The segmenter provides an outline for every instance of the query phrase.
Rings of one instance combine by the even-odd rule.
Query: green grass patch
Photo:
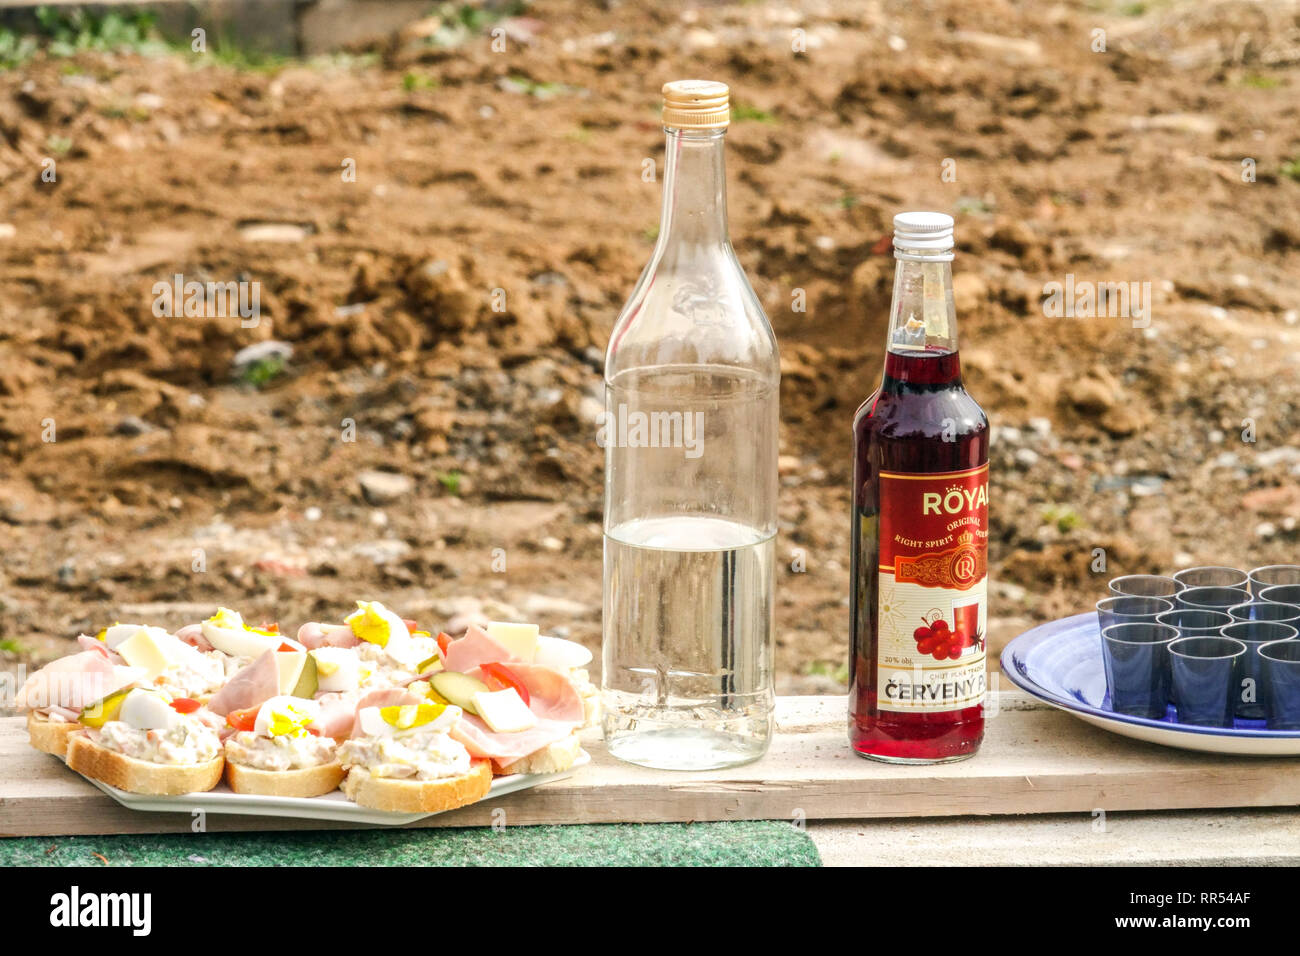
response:
[[[1043,513],[1043,519],[1045,523],[1054,525],[1060,534],[1067,534],[1081,526],[1082,520],[1079,514],[1069,507],[1048,507]]]
[[[731,118],[733,122],[756,122],[768,124],[776,124],[778,120],[775,114],[752,105],[741,103],[733,103],[731,110]]]
[[[19,34],[6,28],[0,27],[0,72],[14,69],[25,63],[39,51],[39,44],[34,37]]]
[[[286,366],[283,358],[279,356],[270,356],[249,363],[242,367],[238,375],[238,381],[256,388],[262,388],[278,378],[284,371]]]
[[[1280,169],[1282,175],[1300,182],[1300,157],[1283,162]]]
[[[1270,90],[1278,88],[1282,85],[1281,80],[1277,77],[1261,74],[1250,73],[1243,76],[1240,81],[1242,85],[1252,88],[1264,90]]]
[[[822,676],[829,677],[841,684],[847,684],[849,680],[849,669],[846,662],[811,661],[805,664],[801,670],[805,676]]]
[[[15,69],[42,51],[53,57],[70,57],[82,52],[133,52],[151,54],[169,52],[172,48],[159,34],[156,28],[156,14],[147,11],[101,12],[74,7],[58,7],[42,6],[35,10],[36,27],[31,31],[20,32],[0,27],[0,71]]]
[[[991,206],[981,198],[968,196],[964,196],[957,199],[954,206],[957,213],[967,215],[987,215],[992,211]]]
[[[542,82],[534,81],[527,77],[518,75],[514,75],[499,81],[501,88],[508,92],[515,92],[531,96],[538,99],[550,99],[573,91],[571,87],[560,83]]]
[[[167,47],[156,31],[156,14],[147,11],[95,12],[76,7],[40,7],[35,11],[39,35],[46,40],[46,49],[51,55],[62,57],[85,51],[109,52],[126,50],[140,52],[164,51]]]
[[[447,493],[453,496],[459,496],[461,489],[461,480],[462,476],[459,471],[454,470],[447,473],[438,475],[437,480]]]
[[[436,89],[439,85],[439,81],[435,78],[420,73],[408,72],[403,75],[402,82],[402,87],[404,91],[409,93],[424,90]]]
[[[435,7],[431,15],[441,19],[441,25],[426,41],[428,45],[439,47],[453,47],[461,45],[472,37],[481,35],[500,20],[523,14],[526,10],[526,3],[522,0],[514,0],[491,9],[471,3],[444,2]]]
[[[249,72],[273,72],[284,67],[289,61],[288,57],[243,44],[233,37],[221,32],[215,38],[209,37],[206,52],[200,53],[193,52],[189,44],[180,48],[196,59],[208,59],[212,62],[235,70]]]

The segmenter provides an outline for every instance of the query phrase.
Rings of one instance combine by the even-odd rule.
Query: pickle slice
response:
[[[477,678],[457,672],[441,671],[430,676],[429,682],[434,692],[451,704],[461,707],[465,712],[478,716],[478,712],[473,703],[473,694],[480,692],[487,692],[491,689]]]

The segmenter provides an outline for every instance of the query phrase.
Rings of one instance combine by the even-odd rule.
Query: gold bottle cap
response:
[[[677,129],[694,130],[725,129],[730,124],[729,87],[721,82],[702,80],[677,80],[666,83],[662,89],[664,99],[663,114],[663,126]]]

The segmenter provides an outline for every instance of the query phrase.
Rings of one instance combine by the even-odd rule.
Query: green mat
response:
[[[40,837],[0,839],[0,866],[105,866],[159,865],[166,866],[416,866],[420,865],[459,866],[820,866],[820,857],[807,833],[781,820],[711,823],[586,825],[456,829],[395,829],[391,830]]]

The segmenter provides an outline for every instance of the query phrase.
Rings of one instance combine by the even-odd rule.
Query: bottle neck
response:
[[[662,213],[658,241],[661,252],[671,246],[702,246],[725,245],[728,240],[726,205],[724,151],[725,130],[687,131],[668,128],[666,132],[666,159]]]
[[[897,261],[892,299],[885,368],[885,380],[918,385],[943,385],[960,383],[961,377],[958,355],[957,325],[952,291],[951,250],[931,254],[912,252]]]

